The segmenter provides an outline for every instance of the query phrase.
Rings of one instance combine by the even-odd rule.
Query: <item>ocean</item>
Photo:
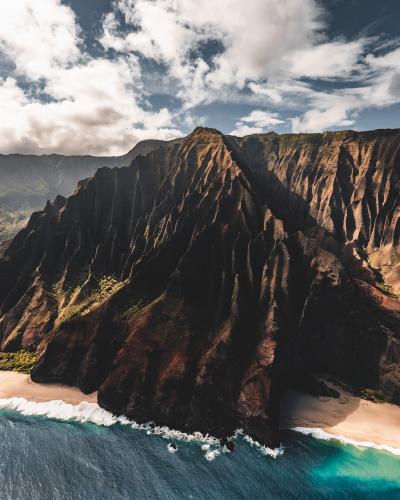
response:
[[[272,451],[258,446],[241,433],[235,437],[235,450],[232,454],[221,448],[213,438],[185,435],[164,429],[137,426],[122,419],[118,421],[95,405],[81,404],[79,410],[63,403],[29,403],[15,399],[5,404],[2,399],[0,414],[0,500],[15,500],[166,499],[253,499],[400,499],[400,456],[368,448],[363,449],[334,440],[326,441],[292,431],[284,431],[281,449]],[[177,446],[176,452],[171,446],[171,442]],[[74,420],[59,420],[67,417]]]

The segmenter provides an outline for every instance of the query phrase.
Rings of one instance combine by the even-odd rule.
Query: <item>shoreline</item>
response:
[[[30,375],[9,371],[0,371],[0,399],[23,398],[29,401],[39,403],[55,401],[60,400],[68,404],[77,405],[84,402],[97,404],[97,392],[86,395],[77,388],[58,384],[44,384],[36,383],[31,380]]]
[[[16,411],[26,416],[45,416],[53,419],[67,421],[71,420],[103,426],[110,426],[116,424],[126,425],[138,430],[144,431],[149,435],[155,435],[169,441],[195,442],[200,445],[206,461],[213,461],[218,455],[230,451],[222,445],[219,438],[197,431],[189,433],[164,426],[158,426],[151,422],[140,424],[123,416],[116,416],[100,407],[97,403],[97,392],[86,395],[76,388],[57,384],[39,384],[31,381],[30,376],[16,372],[0,371],[0,409],[7,409]],[[281,448],[272,449],[260,444],[239,430],[235,434],[235,436],[241,435],[250,445],[256,447],[262,454],[275,459],[284,452]]]
[[[332,386],[341,394],[338,399],[327,397],[317,397],[292,390],[287,391],[281,402],[281,429],[289,429],[316,437],[325,440],[337,440],[343,443],[361,447],[368,447],[388,451],[395,454],[400,454],[400,406],[389,403],[376,403],[353,395],[336,386]]]
[[[344,444],[386,451],[400,456],[400,406],[388,403],[375,403],[355,396],[334,385],[341,398],[317,397],[290,390],[283,397],[280,408],[281,418],[280,427],[325,440],[336,440]],[[87,411],[92,415],[88,419],[94,423],[109,425],[115,422],[128,423],[125,417],[117,418],[97,406],[97,392],[87,395],[77,388],[58,384],[40,384],[31,381],[30,376],[16,372],[0,371],[0,400],[5,404],[0,407],[23,408],[29,405],[28,414],[43,414],[59,418],[66,411],[66,420],[70,417],[85,421]],[[51,403],[52,409],[44,408],[39,409],[40,403]],[[64,405],[72,405],[76,411],[67,411]],[[141,426],[132,422],[133,426],[144,427],[149,430],[145,425]],[[98,418],[93,414],[99,412]]]

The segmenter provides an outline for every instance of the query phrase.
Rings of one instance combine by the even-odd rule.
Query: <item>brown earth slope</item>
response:
[[[68,383],[88,392],[98,389],[100,406],[141,421],[150,420],[187,430],[197,429],[223,436],[240,427],[263,443],[273,445],[278,443],[278,399],[283,388],[297,380],[321,371],[355,386],[379,391],[388,400],[400,404],[400,304],[393,293],[398,291],[400,131],[351,132],[299,135],[266,134],[239,138],[225,136],[215,130],[199,128],[188,136],[135,159],[129,168],[99,170],[94,177],[80,182],[74,194],[67,199],[60,197],[32,217],[27,227],[15,237],[0,260],[0,337],[2,350],[37,349],[40,358],[31,376],[35,381]]]

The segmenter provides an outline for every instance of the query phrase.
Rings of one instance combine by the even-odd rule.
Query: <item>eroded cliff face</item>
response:
[[[399,202],[400,170],[400,132],[396,130],[379,130],[368,132],[354,132],[350,131],[319,134],[306,134],[279,136],[273,133],[260,136],[251,136],[238,140],[257,178],[269,194],[269,198],[276,200],[276,210],[293,228],[303,230],[309,226],[317,225],[331,233],[338,242],[354,247],[356,252],[369,261],[373,268],[381,272],[387,284],[391,285],[396,294],[400,292],[400,263],[399,258],[400,230],[400,206]]]
[[[400,132],[390,131],[294,136],[260,135],[241,139],[223,136],[218,131],[200,128],[184,138],[134,160],[129,168],[99,170],[93,178],[81,182],[72,197],[60,198],[32,217],[27,227],[16,236],[0,260],[1,346],[2,350],[35,349],[41,355],[31,377],[35,380],[76,385],[86,392],[98,389],[100,406],[142,421],[151,420],[188,430],[195,429],[224,436],[240,427],[264,444],[275,445],[278,441],[278,398],[283,387],[312,372],[329,374],[357,386],[380,390],[388,400],[400,403],[400,303],[387,292],[367,253],[388,251],[396,269],[398,246],[398,181]]]

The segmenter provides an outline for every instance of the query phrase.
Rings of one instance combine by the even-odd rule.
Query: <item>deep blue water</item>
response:
[[[145,432],[117,424],[109,427],[77,422],[64,422],[42,417],[26,417],[16,412],[0,410],[0,500],[58,499],[62,500],[117,499],[351,499],[400,499],[400,457],[373,450],[363,450],[333,442],[325,442],[289,431],[283,436],[284,454],[276,459],[264,455],[241,437],[237,438],[235,452],[220,455],[213,461],[207,461],[199,444],[177,442],[178,450],[174,455],[167,450],[168,441],[158,436],[148,436]]]

